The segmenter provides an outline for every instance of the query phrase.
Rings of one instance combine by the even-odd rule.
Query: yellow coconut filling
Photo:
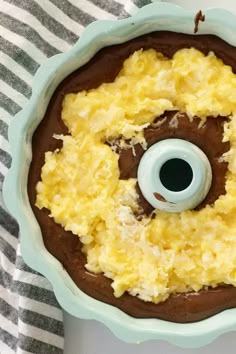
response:
[[[115,297],[120,297],[125,291],[144,300],[157,303],[166,299],[172,293],[191,291],[198,291],[204,287],[210,286],[214,287],[222,283],[236,285],[236,80],[236,76],[230,67],[226,65],[211,52],[206,56],[194,48],[179,50],[170,60],[154,50],[136,51],[125,61],[121,70],[114,82],[101,84],[98,88],[73,94],[66,95],[63,103],[62,118],[71,135],[54,137],[63,140],[63,147],[59,150],[46,153],[40,181],[37,185],[37,198],[36,205],[40,208],[47,208],[56,222],[79,237],[83,245],[83,250],[87,257],[86,269],[95,273],[103,273],[111,279]],[[224,126],[223,141],[230,141],[230,151],[223,157],[228,163],[225,195],[220,196],[214,204],[199,211],[187,211],[177,214],[156,211],[155,218],[147,217],[137,220],[134,213],[139,209],[135,187],[136,179],[120,180],[118,163],[119,155],[104,142],[119,137],[130,140],[130,144],[141,143],[145,149],[143,130],[165,111],[175,109],[187,113],[191,120],[195,115],[201,118],[203,123],[207,116],[229,115],[229,120]]]

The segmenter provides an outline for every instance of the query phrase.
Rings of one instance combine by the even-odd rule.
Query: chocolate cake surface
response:
[[[236,64],[235,60],[236,48],[214,36],[208,35],[198,36],[181,34],[170,32],[155,32],[132,40],[123,44],[108,47],[99,51],[90,62],[67,77],[57,88],[49,104],[45,116],[33,135],[32,145],[33,157],[29,172],[28,183],[28,192],[31,206],[41,228],[45,245],[49,252],[55,256],[63,265],[71,277],[80,289],[92,297],[117,307],[134,317],[141,318],[158,318],[176,322],[192,322],[206,318],[227,308],[236,307],[236,287],[223,285],[214,289],[210,288],[196,293],[187,293],[172,295],[164,302],[157,304],[143,301],[126,293],[119,298],[114,297],[110,280],[101,274],[92,274],[85,269],[86,257],[82,252],[79,238],[71,233],[66,231],[49,217],[49,212],[45,209],[40,210],[35,206],[36,194],[36,185],[40,178],[45,152],[54,150],[61,147],[61,141],[53,138],[53,134],[68,134],[67,129],[61,119],[62,102],[65,94],[98,87],[101,83],[113,81],[119,72],[125,59],[136,50],[152,48],[171,58],[178,49],[193,47],[206,54],[211,51],[226,64],[231,66],[236,74]],[[158,141],[173,136],[188,140],[199,146],[207,155],[212,165],[213,173],[213,182],[212,187],[206,199],[199,208],[215,201],[224,191],[225,174],[227,169],[227,164],[218,161],[219,157],[229,149],[228,144],[222,143],[222,122],[228,117],[221,117],[217,122],[208,117],[206,126],[199,130],[199,134],[194,134],[193,127],[189,126],[187,120],[183,120],[178,129],[171,130],[167,127],[162,130],[147,128],[145,134],[149,146]],[[135,159],[128,149],[120,152],[120,168],[121,178],[125,179],[137,174],[137,166],[143,152],[142,148],[136,146],[137,152]],[[139,191],[141,203],[145,212],[149,214],[152,210]],[[212,143],[215,148],[211,151]]]

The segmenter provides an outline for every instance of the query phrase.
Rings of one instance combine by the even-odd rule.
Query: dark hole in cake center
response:
[[[179,192],[184,190],[189,187],[192,181],[193,177],[193,172],[191,166],[184,160],[177,158],[172,158],[174,159],[167,160],[161,167],[159,175],[161,182],[165,188],[171,191],[175,192]]]

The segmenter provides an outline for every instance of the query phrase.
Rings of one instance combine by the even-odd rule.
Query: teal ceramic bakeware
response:
[[[236,329],[236,309],[227,310],[210,318],[195,323],[185,324],[178,324],[156,319],[135,319],[116,308],[91,298],[78,289],[61,265],[45,248],[40,230],[30,206],[27,193],[27,179],[28,171],[31,160],[31,138],[35,129],[44,115],[50,99],[56,87],[69,74],[90,60],[98,50],[105,46],[121,43],[152,31],[165,30],[192,34],[195,13],[167,3],[154,3],[143,8],[131,18],[117,21],[101,21],[95,22],[88,26],[78,42],[69,52],[57,55],[48,60],[38,71],[34,80],[32,96],[28,104],[14,119],[9,129],[9,137],[12,155],[12,165],[3,185],[4,200],[9,211],[16,219],[20,226],[21,248],[22,255],[26,263],[49,279],[54,289],[56,297],[63,308],[68,312],[82,319],[95,319],[103,323],[116,335],[125,341],[134,343],[154,339],[162,339],[183,347],[199,347],[211,342],[221,334]],[[206,22],[200,23],[199,34],[215,34],[231,44],[236,46],[236,16],[224,10],[217,9],[205,10]]]

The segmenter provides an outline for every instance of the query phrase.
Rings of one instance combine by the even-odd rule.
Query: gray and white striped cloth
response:
[[[11,122],[13,116],[25,106],[31,95],[31,87],[33,78],[39,66],[49,57],[61,52],[69,50],[78,39],[84,27],[96,19],[113,19],[126,17],[135,12],[138,8],[151,2],[151,0],[30,0],[0,0],[0,266],[0,354],[23,353],[34,353],[39,354],[62,353],[64,344],[62,312],[54,296],[51,286],[47,280],[38,273],[29,268],[24,262],[20,254],[19,243],[19,232],[17,223],[5,210],[2,198],[2,183],[11,163],[11,155],[8,140],[8,126]]]

